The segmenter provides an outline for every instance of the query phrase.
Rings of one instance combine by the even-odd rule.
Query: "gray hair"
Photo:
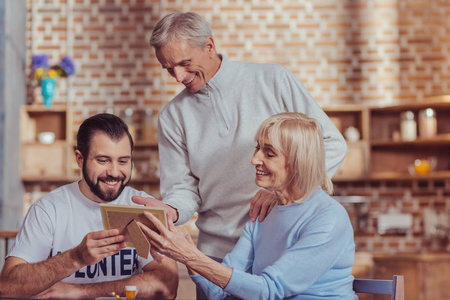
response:
[[[213,37],[212,31],[209,23],[200,15],[194,12],[189,12],[173,11],[161,19],[157,24],[152,33],[150,40],[150,45],[156,49],[158,49],[162,47],[172,40],[180,40],[187,41],[190,45],[190,46],[202,49],[207,41],[208,37]]]

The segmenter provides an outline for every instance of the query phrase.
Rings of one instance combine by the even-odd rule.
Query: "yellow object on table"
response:
[[[126,299],[128,300],[132,300],[136,299],[136,296],[137,290],[136,286],[126,286]]]

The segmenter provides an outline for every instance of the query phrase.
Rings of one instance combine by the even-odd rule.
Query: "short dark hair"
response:
[[[86,119],[81,125],[78,131],[77,136],[77,148],[85,158],[88,157],[89,152],[92,138],[96,133],[104,133],[114,141],[118,141],[126,135],[130,142],[131,149],[133,152],[133,140],[131,135],[129,132],[128,127],[122,119],[112,114],[106,113],[100,113],[92,116]]]

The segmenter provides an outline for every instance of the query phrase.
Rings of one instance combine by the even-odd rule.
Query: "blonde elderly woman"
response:
[[[153,215],[146,214],[160,232],[158,233],[141,224],[140,225],[152,244],[152,256],[159,260],[164,259],[156,251],[185,264],[189,271],[192,279],[205,294],[208,299],[223,299],[230,296],[246,299],[358,299],[352,289],[353,277],[351,273],[355,250],[352,227],[346,210],[329,195],[333,191],[332,183],[326,172],[323,140],[321,126],[317,121],[301,113],[282,113],[270,117],[261,124],[255,136],[257,145],[251,162],[255,167],[255,183],[260,187],[275,192],[278,197],[278,202],[263,222],[247,222],[241,237],[231,253],[227,254],[221,264],[208,257],[195,247],[187,231],[170,223],[167,230]]]

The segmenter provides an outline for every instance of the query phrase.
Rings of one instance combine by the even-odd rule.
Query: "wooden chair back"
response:
[[[10,245],[9,246],[9,241],[14,239],[16,236],[18,232],[18,230],[0,230],[0,240],[4,240],[4,251],[3,256],[7,256],[6,255],[9,249]],[[4,257],[2,257],[0,259],[4,260]],[[1,256],[1,252],[0,255]]]
[[[404,279],[403,275],[394,275],[392,280],[365,279],[354,279],[353,286],[355,293],[378,294],[382,294],[391,295],[391,300],[405,300],[404,285]]]

